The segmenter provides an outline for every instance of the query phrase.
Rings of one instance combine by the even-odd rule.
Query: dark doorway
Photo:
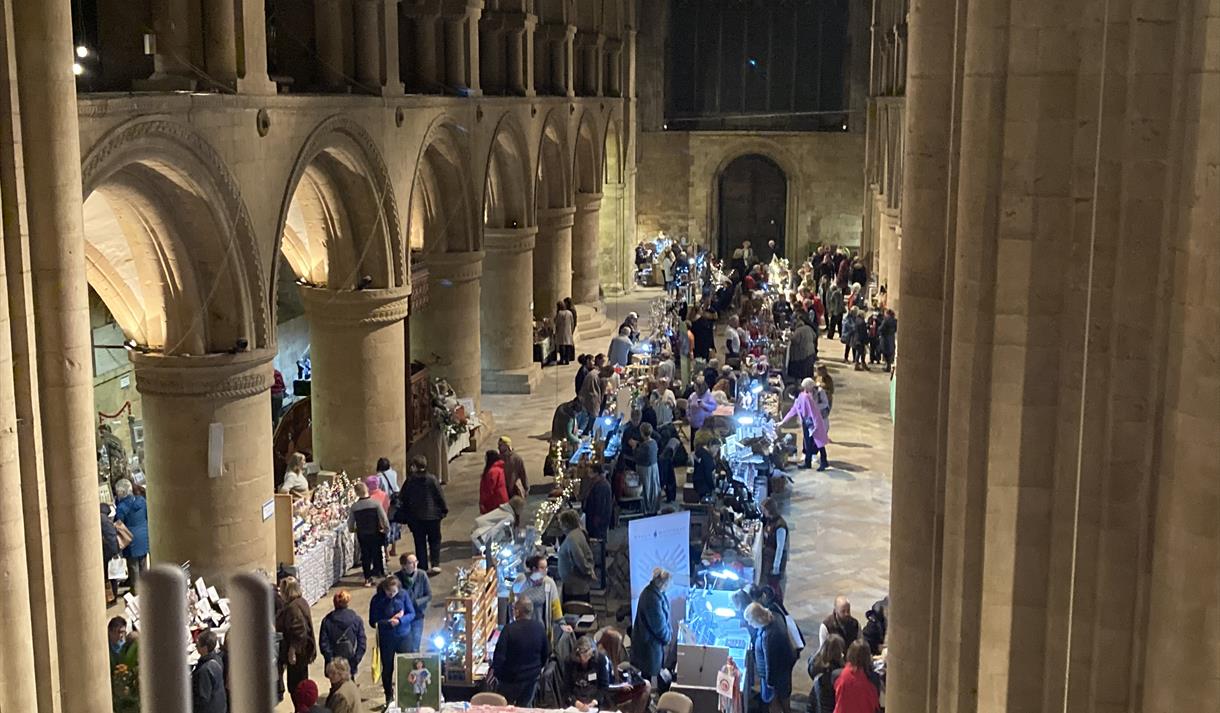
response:
[[[744,241],[748,240],[759,259],[769,259],[768,240],[776,241],[776,250],[781,256],[785,254],[784,249],[787,188],[786,176],[780,167],[767,157],[750,153],[733,160],[724,170],[719,179],[719,223],[718,248],[720,257],[730,258],[734,250]]]

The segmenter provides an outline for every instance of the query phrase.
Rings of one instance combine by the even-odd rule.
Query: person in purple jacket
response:
[[[392,575],[383,579],[379,584],[370,604],[369,623],[377,631],[382,669],[382,681],[387,703],[393,701],[393,691],[394,661],[397,653],[410,653],[411,633],[411,624],[416,617],[416,611],[410,596],[403,590],[397,577]]]
[[[812,468],[812,457],[815,452],[820,456],[819,472],[828,468],[827,456],[825,447],[829,440],[827,424],[818,406],[816,395],[817,389],[816,382],[811,378],[805,378],[801,383],[801,391],[791,408],[779,426],[782,426],[796,416],[800,418],[804,439],[804,469]]]

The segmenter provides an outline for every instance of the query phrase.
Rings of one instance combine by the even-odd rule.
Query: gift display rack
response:
[[[498,597],[498,576],[494,566],[489,568],[486,558],[475,558],[469,568],[460,568],[454,594],[446,598],[446,634],[442,635],[444,677],[447,682],[471,685],[485,678],[490,659],[493,638],[497,631]]]

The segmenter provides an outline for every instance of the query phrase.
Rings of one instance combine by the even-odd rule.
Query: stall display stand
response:
[[[484,557],[473,559],[464,581],[459,570],[459,584],[455,595],[446,598],[446,628],[450,638],[446,642],[443,653],[444,678],[447,683],[473,684],[485,678],[494,644],[492,640],[497,631],[498,601],[498,576],[494,567],[489,568]]]

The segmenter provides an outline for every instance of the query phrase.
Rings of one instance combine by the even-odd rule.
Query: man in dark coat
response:
[[[631,634],[632,638],[630,661],[643,675],[655,684],[655,680],[663,666],[665,651],[672,638],[669,601],[665,593],[669,586],[671,579],[670,572],[658,567],[653,573],[652,579],[640,594]]]
[[[198,637],[195,648],[201,657],[192,673],[192,693],[194,713],[228,713],[228,704],[224,681],[224,668],[218,648],[217,636],[212,630],[204,630]]]
[[[819,635],[819,647],[832,634],[837,634],[842,637],[845,643],[849,645],[860,636],[860,626],[858,620],[851,616],[850,603],[844,595],[836,597],[834,609],[831,614],[826,617],[820,626]]]
[[[613,519],[614,499],[611,486],[601,466],[593,466],[589,488],[583,503],[583,511],[585,515],[586,529],[590,538],[605,540]]]
[[[533,706],[540,673],[549,656],[550,649],[546,627],[533,618],[533,606],[529,600],[522,598],[514,601],[513,606],[514,620],[503,628],[495,649],[492,665],[498,683],[496,691],[505,697],[510,705],[526,708]]]
[[[441,521],[447,516],[448,510],[442,489],[436,476],[427,471],[427,463],[424,458],[417,456],[411,459],[408,479],[402,488],[400,511],[413,536],[416,554],[421,568],[431,575],[440,574]]]
[[[694,465],[691,476],[692,485],[700,499],[712,494],[716,487],[716,470],[721,442],[717,437],[707,443],[696,448],[694,456]]]

